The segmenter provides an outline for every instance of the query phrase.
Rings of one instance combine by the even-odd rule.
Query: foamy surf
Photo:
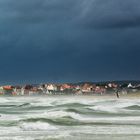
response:
[[[6,97],[0,98],[0,115],[1,113],[0,122],[0,139],[5,140],[21,140],[25,139],[29,140],[33,140],[37,139],[42,140],[50,139],[65,140],[69,140],[73,139],[78,140],[83,140],[102,139],[106,140],[110,139],[115,140],[123,140],[127,136],[127,140],[133,139],[137,139],[139,140],[140,136],[140,101],[136,99],[104,99],[100,99],[91,97],[69,97],[61,97],[56,96],[52,97]]]
[[[39,122],[35,122],[37,123],[24,123],[20,124],[20,128],[25,131],[45,131],[56,130],[57,128],[47,123]]]

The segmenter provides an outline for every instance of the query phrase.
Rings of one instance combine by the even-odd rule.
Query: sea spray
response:
[[[106,99],[86,96],[82,97],[62,97],[64,96],[58,97],[49,97],[4,97],[0,98],[0,115],[1,113],[0,122],[0,139],[4,140],[11,139],[15,140],[17,139],[21,140],[24,139],[43,139],[60,139],[69,140],[73,139],[78,140],[92,140],[92,138],[97,139],[109,139],[118,140],[122,139],[127,136],[127,139],[139,139],[140,135],[140,101],[137,99],[116,99],[110,98]]]

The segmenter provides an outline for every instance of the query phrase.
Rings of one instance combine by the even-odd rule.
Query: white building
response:
[[[128,88],[132,88],[133,87],[131,83],[129,83],[128,86]]]
[[[56,91],[57,91],[57,86],[53,85],[54,84],[49,84],[48,86],[47,84],[47,89],[48,93],[50,93]]]

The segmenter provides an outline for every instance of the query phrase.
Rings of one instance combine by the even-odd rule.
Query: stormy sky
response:
[[[68,82],[91,81],[122,80],[140,80],[140,5],[140,1],[136,0],[0,0],[0,83],[29,83],[52,82]]]

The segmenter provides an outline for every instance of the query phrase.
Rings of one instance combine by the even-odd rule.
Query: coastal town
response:
[[[108,94],[112,94],[116,92],[120,93],[120,94],[139,93],[140,89],[140,83],[120,83],[122,84],[115,82],[97,83],[84,82],[82,83],[78,83],[74,84],[70,83],[58,84],[49,83],[43,84],[33,84],[35,85],[30,84],[26,85],[8,85],[0,86],[0,95],[11,95],[15,96],[34,95],[71,95],[69,94],[76,95],[86,95],[91,94],[89,95],[95,94],[99,95]]]

